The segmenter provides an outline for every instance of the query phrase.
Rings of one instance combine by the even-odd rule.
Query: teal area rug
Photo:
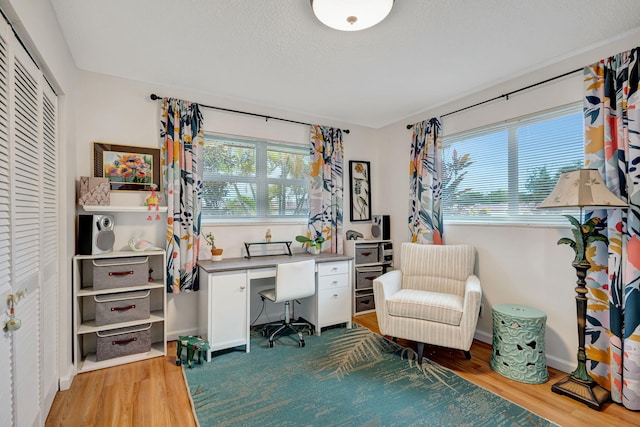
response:
[[[291,338],[280,338],[272,349],[268,348],[267,338],[252,332],[250,353],[233,351],[215,354],[210,363],[195,364],[193,369],[183,368],[198,421],[201,427],[216,426],[489,426],[549,426],[554,424],[466,380],[447,369],[426,360],[419,367],[415,361],[415,353],[355,324],[354,329],[338,328],[324,331],[321,337],[313,336],[305,337],[306,346],[302,349]]]

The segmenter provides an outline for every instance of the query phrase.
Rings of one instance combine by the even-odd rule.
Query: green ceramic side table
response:
[[[545,351],[545,340],[546,314],[540,310],[522,305],[508,304],[497,304],[492,307],[493,325],[493,350],[490,364],[493,370],[507,378],[525,383],[534,384],[545,383],[548,379]]]

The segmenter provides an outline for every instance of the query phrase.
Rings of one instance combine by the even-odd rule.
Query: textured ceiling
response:
[[[316,21],[308,0],[51,0],[63,32],[79,69],[164,85],[181,87],[212,95],[374,128],[378,128],[510,78],[516,77],[595,46],[640,26],[640,0],[397,0],[388,18],[377,26],[358,32],[343,32],[330,29]]]

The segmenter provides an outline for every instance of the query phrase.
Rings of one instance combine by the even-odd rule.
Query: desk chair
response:
[[[285,302],[284,320],[280,322],[269,324],[263,327],[262,334],[265,337],[269,335],[269,347],[272,348],[277,335],[282,334],[288,335],[292,332],[297,334],[300,348],[305,346],[301,327],[308,328],[310,335],[314,327],[310,324],[305,322],[292,322],[291,315],[291,302],[301,298],[309,297],[315,295],[315,259],[296,262],[281,263],[277,265],[275,283],[275,288],[268,289],[258,292],[262,298],[276,303]],[[269,331],[274,327],[278,327],[273,333],[269,334]]]

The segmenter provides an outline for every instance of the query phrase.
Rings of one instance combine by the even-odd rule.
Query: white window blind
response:
[[[584,162],[583,145],[583,122],[581,104],[574,104],[450,136],[443,136],[443,212],[445,221],[455,221],[493,223],[561,223],[563,219],[560,215],[574,211],[542,210],[535,208],[553,189],[560,173],[582,167]]]
[[[307,218],[309,207],[308,203],[310,160],[310,147],[297,145],[210,134],[205,135],[203,186],[203,203],[202,212],[204,220],[267,220],[291,218]]]

